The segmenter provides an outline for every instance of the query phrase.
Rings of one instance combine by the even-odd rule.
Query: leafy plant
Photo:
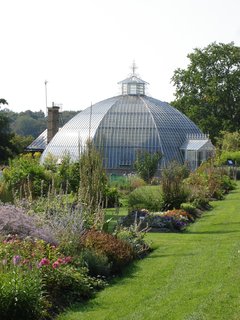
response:
[[[5,168],[3,172],[4,183],[6,183],[7,188],[20,197],[32,197],[40,196],[44,192],[46,193],[51,180],[51,177],[45,172],[44,167],[40,165],[39,160],[40,154],[37,153],[33,155],[31,154],[25,154],[18,157],[14,159],[9,161],[9,167]]]
[[[162,186],[162,192],[165,210],[166,209],[180,208],[181,203],[185,202],[187,198],[187,190],[183,184],[183,180],[188,176],[189,172],[189,171],[186,166],[180,164],[176,162],[171,162],[162,172],[161,184]]]
[[[110,234],[92,229],[86,232],[81,238],[81,245],[85,248],[91,249],[95,250],[97,254],[105,255],[108,259],[109,263],[112,265],[111,270],[112,273],[116,273],[121,272],[124,267],[132,261],[134,256],[132,247],[127,243],[118,239],[114,236]]]
[[[151,251],[151,247],[150,246],[145,240],[146,231],[148,230],[147,228],[144,230],[139,230],[138,225],[137,225],[132,224],[129,228],[119,226],[116,230],[115,233],[118,239],[120,239],[130,244],[133,249],[135,257],[140,258],[144,257],[145,255]]]
[[[153,154],[146,151],[141,150],[137,152],[136,160],[134,164],[134,168],[139,175],[144,181],[149,182],[153,177],[157,170],[160,161],[162,157],[162,153],[157,152]]]
[[[136,189],[129,194],[128,201],[129,206],[131,210],[136,209],[140,209],[144,208],[149,210],[152,211],[158,211],[162,210],[164,204],[161,190],[159,186],[145,186]]]
[[[96,277],[100,277],[98,276],[104,277],[108,277],[111,273],[111,263],[110,263],[108,258],[105,254],[98,252],[95,250],[91,248],[87,248],[82,251],[81,256],[82,260],[84,264],[87,268],[90,275]]]
[[[0,273],[0,318],[6,320],[37,320],[41,318],[46,314],[46,305],[47,307],[46,297],[44,297],[44,291],[41,276],[39,271],[35,268],[32,270],[23,270],[17,266],[13,266]]]

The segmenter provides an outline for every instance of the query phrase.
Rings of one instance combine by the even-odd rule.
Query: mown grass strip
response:
[[[95,298],[84,304],[77,305],[63,315],[59,316],[58,320],[79,320],[83,319],[108,320],[157,320],[161,319],[168,320],[223,320],[235,320],[240,319],[240,191],[239,184],[238,189],[228,195],[224,201],[212,202],[213,209],[205,214],[201,219],[190,227],[186,233],[149,234],[148,238],[152,240],[155,248],[154,252],[143,260],[138,262],[126,270],[124,277],[115,279],[109,287],[97,294]]]

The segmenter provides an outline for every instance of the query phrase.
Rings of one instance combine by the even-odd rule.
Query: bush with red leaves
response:
[[[134,258],[134,252],[132,247],[127,243],[110,234],[100,231],[92,229],[85,232],[81,238],[81,245],[85,248],[94,250],[97,254],[101,254],[106,256],[111,264],[111,271],[113,274],[120,273],[124,267],[130,263]]]

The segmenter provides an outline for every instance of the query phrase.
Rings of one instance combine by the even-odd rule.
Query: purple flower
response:
[[[13,263],[14,265],[18,265],[21,259],[22,258],[18,255],[15,255],[13,258]]]

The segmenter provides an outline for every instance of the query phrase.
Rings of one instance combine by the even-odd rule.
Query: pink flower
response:
[[[45,258],[41,259],[41,260],[38,265],[38,267],[42,267],[44,265],[49,265],[50,263],[49,259]]]
[[[55,261],[52,265],[53,268],[55,269],[59,267],[60,265],[59,261]]]
[[[72,257],[68,256],[68,257],[63,258],[63,263],[66,264],[71,262],[72,261]]]

